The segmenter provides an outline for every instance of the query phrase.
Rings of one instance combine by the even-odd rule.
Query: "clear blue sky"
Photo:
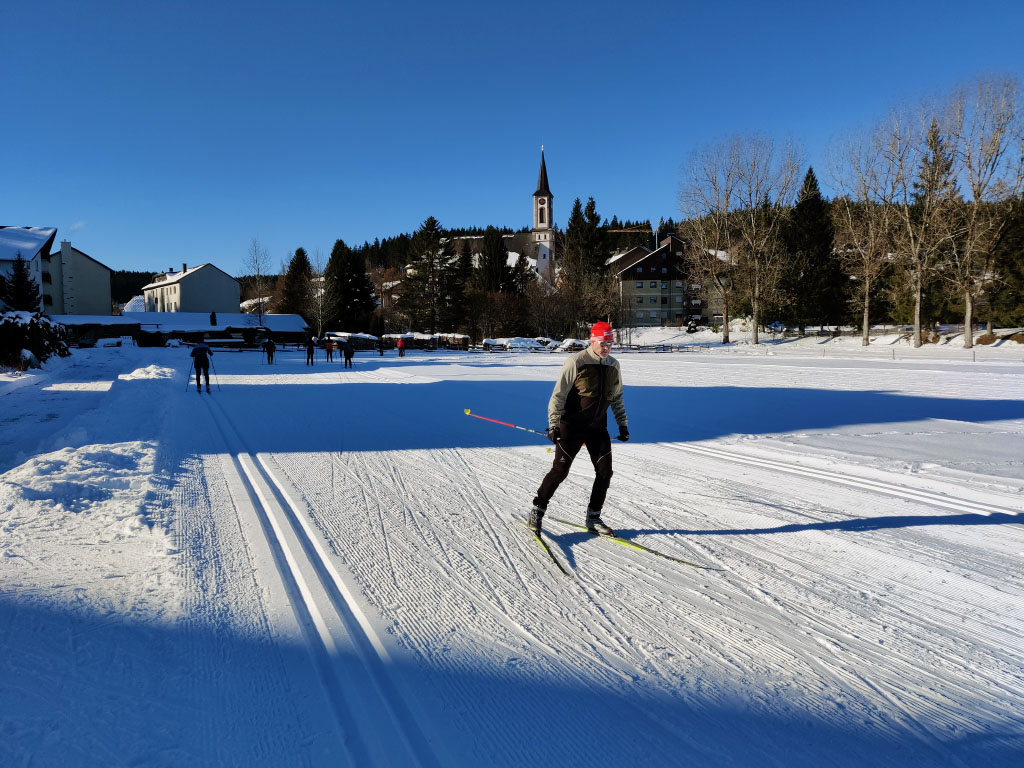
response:
[[[58,235],[114,269],[163,270],[173,265],[210,262],[238,275],[254,235],[268,248],[275,265],[300,246],[326,257],[338,237],[351,244],[412,231],[429,215],[447,226],[528,226],[541,144],[546,152],[557,223],[564,226],[573,199],[594,196],[601,216],[638,219],[676,216],[680,168],[694,149],[734,134],[757,131],[802,142],[808,162],[824,170],[826,146],[835,136],[879,117],[889,106],[942,92],[982,74],[1024,74],[1024,4],[1018,0],[958,2],[693,2],[414,2],[7,2],[1,5],[0,225],[58,226]]]

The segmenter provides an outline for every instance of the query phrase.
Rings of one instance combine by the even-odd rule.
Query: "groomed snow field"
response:
[[[625,539],[694,564],[683,565],[547,520],[545,537],[565,576],[519,523],[554,455],[538,436],[466,416],[465,411],[542,431],[562,353],[359,353],[351,370],[288,350],[268,367],[257,352],[215,352],[213,393],[196,394],[187,349],[81,349],[29,376],[0,378],[0,766],[668,766],[1020,768],[1024,763],[1024,353],[1006,348],[972,356],[934,348],[875,354],[810,341],[796,345],[664,354],[619,352],[632,441],[614,444],[614,476],[603,517]],[[550,505],[549,516],[581,523],[594,473],[584,451]]]

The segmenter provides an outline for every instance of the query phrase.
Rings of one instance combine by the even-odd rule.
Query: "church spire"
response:
[[[534,194],[534,196],[538,196],[553,197],[553,196],[549,189],[548,180],[544,155],[544,150],[542,144],[541,153],[541,159],[538,180],[538,186],[537,190]]]

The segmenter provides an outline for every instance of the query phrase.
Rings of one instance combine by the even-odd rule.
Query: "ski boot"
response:
[[[532,508],[527,521],[527,526],[536,536],[540,536],[542,528],[542,522],[546,509],[535,504]]]
[[[600,511],[588,508],[586,518],[586,527],[589,532],[605,536],[614,536],[615,532],[601,520]]]

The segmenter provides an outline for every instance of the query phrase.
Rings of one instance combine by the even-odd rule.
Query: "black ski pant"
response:
[[[353,356],[346,354],[344,360],[344,368],[353,368]]]
[[[306,365],[314,365],[314,355],[315,353],[313,349],[307,349],[307,354]]]
[[[568,424],[563,420],[560,425],[560,439],[555,445],[555,454],[552,467],[544,478],[534,500],[536,506],[545,508],[558,487],[567,477],[574,459],[582,447],[586,446],[595,470],[595,478],[588,507],[595,511],[600,511],[603,506],[613,473],[612,468],[611,441],[610,434],[605,426],[595,427]]]
[[[208,390],[210,384],[209,365],[209,361],[196,361],[194,365],[196,377],[196,382],[197,388],[201,388],[201,374],[205,374],[205,379]]]

